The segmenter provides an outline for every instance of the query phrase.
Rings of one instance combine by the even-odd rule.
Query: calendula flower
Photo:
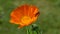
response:
[[[36,6],[28,5],[24,5],[20,6],[12,11],[10,14],[10,23],[17,24],[18,24],[20,28],[25,27],[23,26],[27,26],[31,24],[35,21],[36,21],[39,14],[38,9]]]

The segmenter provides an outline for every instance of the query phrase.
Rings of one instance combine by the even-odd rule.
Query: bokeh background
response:
[[[17,29],[18,25],[14,24],[12,24],[9,22],[10,16],[11,11],[17,7],[22,5],[25,4],[34,5],[38,7],[40,12],[40,15],[35,23],[36,24],[40,27],[38,28],[41,28],[43,30],[42,34],[60,34],[60,0],[0,0],[0,34],[27,34],[27,31],[25,30],[30,29],[31,31],[30,26],[32,25],[28,26],[26,27],[28,28],[25,27],[21,29]]]

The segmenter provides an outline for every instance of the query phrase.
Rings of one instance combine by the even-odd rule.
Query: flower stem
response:
[[[26,26],[27,34],[29,34],[28,26],[27,28]]]

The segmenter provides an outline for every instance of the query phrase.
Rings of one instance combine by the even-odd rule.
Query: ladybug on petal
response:
[[[19,25],[19,28],[21,28],[25,26],[27,26],[31,24],[35,21],[37,20],[39,13],[38,8],[36,6],[30,5],[23,5],[13,10],[10,14],[10,23],[17,24]]]

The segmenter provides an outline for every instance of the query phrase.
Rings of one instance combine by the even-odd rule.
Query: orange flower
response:
[[[30,5],[24,5],[22,6],[17,8],[11,12],[10,16],[11,18],[10,19],[10,23],[17,24],[19,24],[20,29],[21,28],[25,26],[27,26],[31,24],[35,21],[36,21],[39,14],[38,9],[37,7]]]

